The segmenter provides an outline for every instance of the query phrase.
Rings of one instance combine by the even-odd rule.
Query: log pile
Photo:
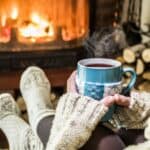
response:
[[[150,92],[150,41],[148,41],[148,42],[135,45],[124,49],[123,52],[122,56],[117,57],[117,61],[118,60],[122,63],[124,67],[130,67],[134,69],[137,75],[137,80],[135,88],[138,90],[145,91],[146,91]]]

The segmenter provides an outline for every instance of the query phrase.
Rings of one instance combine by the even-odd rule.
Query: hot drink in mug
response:
[[[98,58],[88,58],[90,59],[85,59],[81,60],[78,62],[77,71],[76,82],[78,90],[78,91],[80,94],[94,98],[96,100],[101,100],[103,97],[116,94],[116,93],[120,93],[124,94],[130,91],[133,86],[134,86],[136,79],[136,74],[132,68],[123,68],[121,63],[118,61],[112,59]],[[128,72],[131,74],[131,78],[130,83],[126,86],[128,87],[123,87],[123,81],[122,83],[123,75],[127,72]],[[112,106],[109,111],[103,118],[104,119],[101,120],[106,121],[111,118],[115,108],[115,106]]]

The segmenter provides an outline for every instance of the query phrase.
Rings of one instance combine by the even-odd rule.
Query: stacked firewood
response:
[[[137,79],[136,86],[135,86],[137,90],[145,91],[149,91],[150,93],[150,41],[148,41],[148,42],[135,45],[124,49],[123,52],[122,56],[118,57],[117,60],[121,61],[124,67],[130,67],[134,69],[137,75]]]

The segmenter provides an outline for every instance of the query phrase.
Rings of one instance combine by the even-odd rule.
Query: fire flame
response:
[[[19,7],[15,6],[13,8],[12,6],[11,18],[14,19],[14,20],[18,18],[18,13],[19,15],[18,8]]]
[[[32,13],[31,16],[31,21],[34,23],[39,25],[40,26],[44,28],[48,26],[49,24],[49,22],[45,20],[41,17],[40,16],[38,13]]]
[[[52,23],[52,22],[45,20],[36,13],[32,13],[31,16],[31,22],[28,24],[24,26],[21,26],[19,29],[19,34],[24,37],[29,38],[38,38],[51,37],[53,39],[55,34],[54,27]]]
[[[6,22],[7,16],[6,15],[2,15],[1,20],[1,25],[3,28],[6,24]]]
[[[31,42],[37,42],[41,40],[41,38],[43,42],[44,40],[48,42],[48,41],[61,40],[66,42],[71,41],[82,38],[85,38],[88,33],[89,26],[89,7],[88,0],[77,0],[73,2],[71,1],[73,0],[37,0],[39,1],[33,0],[24,0],[26,1],[20,0],[0,0],[0,27],[5,27],[14,28],[17,32],[18,39],[20,42],[24,42],[24,40],[27,42],[31,40]]]

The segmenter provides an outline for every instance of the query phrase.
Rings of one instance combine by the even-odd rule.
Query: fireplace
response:
[[[95,30],[100,28],[104,26],[112,25],[114,20],[114,14],[116,6],[116,0],[67,0],[25,0],[27,1],[19,0],[2,0],[0,3],[0,89],[9,89],[18,88],[20,73],[27,67],[32,65],[36,65],[46,70],[48,76],[52,83],[52,86],[64,86],[68,77],[72,71],[76,68],[77,61],[83,58],[88,57],[88,52],[83,48],[83,43],[87,36],[91,34]]]
[[[89,18],[90,14],[89,9],[89,1],[87,0],[29,0],[24,1],[22,0],[4,0],[0,2],[0,62],[0,69],[3,70],[7,69],[8,70],[23,69],[30,65],[37,65],[43,67],[62,67],[62,65],[66,67],[66,65],[75,66],[77,60],[84,56],[84,51],[82,47],[83,42],[89,33]],[[55,62],[59,59],[59,64]]]
[[[28,45],[29,44],[45,44],[45,43],[49,45],[49,49],[62,49],[68,45],[71,47],[76,46],[81,43],[83,39],[87,36],[89,28],[89,4],[87,0],[56,0],[58,1],[52,0],[40,0],[36,1],[30,0],[22,1],[24,0],[4,0],[0,2],[0,44],[9,43],[12,39],[14,43],[15,42]],[[12,33],[16,35],[16,39],[13,39]],[[18,51],[15,48],[14,51]]]
[[[37,0],[25,0],[27,1],[19,0],[4,0],[0,2],[0,62],[0,69],[8,70],[23,69],[30,65],[37,65],[43,67],[61,67],[66,65],[75,66],[78,59],[86,57],[86,52],[82,46],[84,41],[86,37],[96,29],[106,25],[111,24],[114,17],[115,6],[116,0],[110,0],[106,2],[103,0]],[[59,60],[59,64],[55,64],[56,60]],[[113,6],[108,9],[107,6]]]

